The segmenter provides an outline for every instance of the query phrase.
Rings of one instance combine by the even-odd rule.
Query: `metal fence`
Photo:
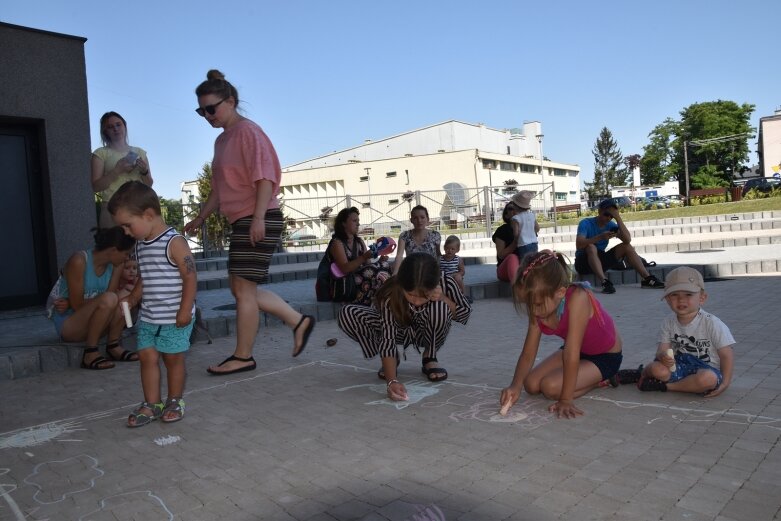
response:
[[[503,208],[515,194],[524,189],[535,193],[530,208],[544,220],[556,221],[555,203],[553,195],[553,183],[540,183],[533,185],[523,185],[470,188],[453,187],[448,189],[429,191],[409,191],[402,193],[379,193],[287,199],[281,200],[281,208],[286,220],[283,242],[285,246],[307,245],[327,241],[333,232],[333,222],[336,215],[343,208],[356,207],[360,213],[361,229],[359,233],[365,237],[397,236],[403,231],[411,228],[410,213],[412,208],[419,205],[426,207],[433,228],[442,232],[450,230],[465,230],[490,236],[501,218]],[[186,236],[194,252],[210,252],[227,248],[230,229],[228,223],[220,216],[212,215],[196,234]],[[179,230],[198,215],[200,204],[163,205],[163,215],[167,223]]]
[[[486,236],[490,236],[496,222],[501,219],[502,210],[511,197],[521,190],[529,190],[536,194],[532,201],[532,209],[547,218],[555,219],[555,214],[547,211],[553,207],[552,196],[553,182],[535,185],[470,188],[452,187],[447,189],[431,191],[409,191],[402,193],[387,193],[329,196],[288,199],[283,200],[283,211],[288,221],[286,241],[294,242],[324,240],[331,237],[334,216],[343,208],[355,207],[360,211],[361,234],[369,236],[396,235],[412,227],[409,219],[411,209],[419,204],[427,208],[432,228],[440,230],[457,230],[484,231]]]

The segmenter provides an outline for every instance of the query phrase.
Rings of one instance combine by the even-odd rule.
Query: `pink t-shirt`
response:
[[[593,309],[593,313],[587,324],[581,347],[581,353],[588,355],[597,355],[609,352],[615,344],[616,334],[614,323],[612,318],[588,289],[580,288],[587,293]],[[538,320],[538,324],[543,334],[558,336],[566,341],[568,331],[569,307],[568,299],[576,289],[581,287],[574,283],[567,290],[565,298],[565,307],[556,329],[551,329]]]
[[[277,154],[270,140],[258,125],[248,119],[244,119],[224,131],[216,138],[212,170],[212,187],[218,198],[220,211],[232,223],[241,218],[253,215],[255,209],[257,182],[264,179],[269,180],[273,183],[273,190],[267,208],[271,209],[280,207],[277,198],[280,192],[281,168]]]

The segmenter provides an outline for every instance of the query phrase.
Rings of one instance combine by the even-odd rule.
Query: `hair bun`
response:
[[[207,80],[225,80],[225,77],[223,73],[216,69],[212,69],[207,72]]]

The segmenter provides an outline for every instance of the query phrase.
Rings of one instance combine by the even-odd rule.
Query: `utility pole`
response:
[[[690,205],[689,186],[689,180],[688,157],[688,152],[687,154],[688,146],[688,141],[684,141],[684,161],[685,183],[685,187],[686,205],[688,206]]]

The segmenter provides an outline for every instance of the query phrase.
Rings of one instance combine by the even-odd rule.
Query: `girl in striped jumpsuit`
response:
[[[465,325],[471,313],[471,306],[453,278],[448,275],[442,275],[436,258],[426,253],[418,252],[409,255],[403,260],[397,274],[389,279],[377,292],[374,307],[351,304],[344,306],[339,313],[338,322],[340,328],[361,346],[364,357],[368,359],[380,355],[383,364],[377,376],[387,381],[387,395],[392,400],[407,400],[406,388],[397,378],[397,369],[400,359],[398,348],[399,344],[405,349],[412,344],[419,353],[422,347],[422,371],[432,383],[447,379],[447,371],[438,365],[437,352],[443,346],[453,320]]]

